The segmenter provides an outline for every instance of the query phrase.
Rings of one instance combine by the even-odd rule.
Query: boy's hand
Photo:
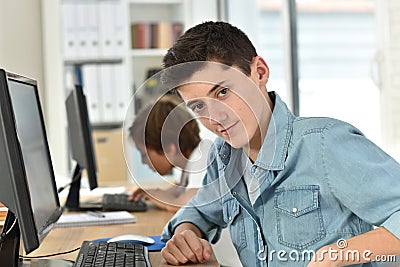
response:
[[[211,255],[212,249],[209,243],[204,239],[198,237],[194,231],[190,230],[185,230],[176,234],[167,242],[165,247],[161,251],[163,257],[169,264],[176,265],[184,264],[189,262],[196,263],[203,263],[209,260]]]

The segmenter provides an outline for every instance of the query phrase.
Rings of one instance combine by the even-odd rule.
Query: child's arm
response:
[[[390,232],[383,227],[379,227],[379,228],[345,240],[341,240],[334,244],[328,245],[323,247],[316,252],[316,257],[309,263],[308,267],[314,267],[330,266],[328,267],[344,266],[379,260],[379,257],[391,255],[400,255],[400,240]]]

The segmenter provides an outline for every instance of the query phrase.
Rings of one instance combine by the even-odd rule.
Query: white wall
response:
[[[42,30],[43,26],[49,29],[47,33],[55,27],[58,27],[57,20],[51,20],[55,15],[54,9],[49,10],[48,6],[53,7],[51,4],[43,5],[43,0],[0,0],[0,68],[32,78],[38,81],[39,93],[44,114],[51,155],[56,172],[66,173],[66,155],[64,155],[65,149],[59,149],[60,146],[65,147],[66,142],[58,137],[63,129],[60,125],[65,125],[60,121],[64,120],[55,111],[54,106],[64,105],[64,100],[51,98],[51,90],[58,91],[56,87],[62,85],[62,78],[57,77],[57,65],[62,63],[55,55],[53,50],[57,50],[57,45],[49,44],[50,40],[57,43],[56,34],[47,37]],[[49,2],[58,5],[58,1],[52,0],[46,0]],[[60,81],[59,84],[52,80]],[[60,123],[49,123],[53,121]]]
[[[40,88],[42,88],[44,76],[43,68],[42,45],[41,14],[41,0],[31,0],[27,1],[23,0],[0,0],[0,62],[0,67],[12,72],[33,78],[37,80]],[[43,92],[40,91],[41,98],[43,98]]]
[[[42,16],[43,42],[43,59],[45,90],[45,105],[47,121],[48,121],[47,128],[48,140],[49,144],[56,176],[65,177],[69,175],[68,157],[67,130],[65,103],[64,86],[62,65],[63,65],[61,49],[61,45],[60,24],[60,0],[41,0],[42,4]]]

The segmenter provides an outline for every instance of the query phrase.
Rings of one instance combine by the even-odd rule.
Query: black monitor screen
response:
[[[37,90],[33,85],[19,82],[15,80],[9,79],[8,85],[13,107],[16,123],[18,135],[22,152],[27,178],[35,220],[36,226],[40,235],[44,235],[48,231],[47,227],[52,224],[47,220],[52,218],[53,213],[59,208],[59,200],[55,188],[53,167],[50,157],[47,141],[46,133],[44,129],[44,124],[40,107],[37,96]]]
[[[77,85],[68,95],[66,101],[66,108],[68,124],[70,143],[72,158],[76,161],[77,165],[73,176],[70,191],[65,206],[72,210],[80,210],[85,209],[79,201],[80,176],[81,168],[86,169],[90,189],[93,189],[97,187],[97,170],[96,159],[93,144],[91,128],[88,112],[86,99],[81,86]],[[86,209],[94,209],[101,208],[96,205],[92,206],[87,206]]]
[[[19,243],[19,231],[21,231],[25,251],[29,253],[38,247],[40,243],[58,219],[62,212],[59,203],[54,175],[38,93],[35,80],[8,73],[0,69],[0,147],[0,172],[0,199],[10,210],[7,216],[0,242],[0,262],[12,266],[16,265],[14,259],[18,259]],[[8,261],[13,261],[13,265]]]

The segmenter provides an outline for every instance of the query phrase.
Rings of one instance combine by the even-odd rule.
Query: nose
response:
[[[142,164],[149,165],[149,160],[147,156],[143,155],[142,154],[141,159]]]
[[[220,124],[225,121],[228,117],[226,109],[221,103],[217,103],[216,100],[213,104],[208,107],[209,114],[209,123],[213,125],[216,125]]]

